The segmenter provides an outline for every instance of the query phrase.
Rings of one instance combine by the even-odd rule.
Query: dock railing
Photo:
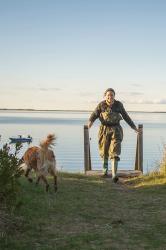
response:
[[[138,125],[139,132],[137,136],[136,154],[135,159],[135,170],[141,171],[143,174],[143,125],[141,124]]]
[[[139,124],[138,126],[139,132],[137,135],[136,151],[135,160],[135,171],[141,171],[139,172],[143,173],[143,124]],[[92,170],[91,156],[90,145],[89,130],[87,125],[84,125],[84,168],[85,174],[88,171]]]
[[[92,170],[91,161],[90,145],[89,130],[87,125],[84,125],[84,167],[85,173],[87,172],[85,171]]]

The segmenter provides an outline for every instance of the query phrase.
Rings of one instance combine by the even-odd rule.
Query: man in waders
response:
[[[137,132],[139,132],[133,121],[131,119],[120,101],[115,100],[115,93],[114,89],[110,88],[108,88],[105,92],[104,94],[105,100],[99,103],[95,110],[91,115],[89,119],[88,126],[89,129],[97,118],[100,120],[101,124],[99,130],[98,138],[99,150],[100,155],[103,160],[103,166],[104,176],[108,176],[108,159],[110,158],[111,159],[112,171],[112,178],[115,184],[118,180],[117,174],[118,162],[120,159],[119,155],[121,154],[121,143],[123,139],[123,132],[122,128],[120,124],[120,120],[124,119],[132,129],[133,129]]]

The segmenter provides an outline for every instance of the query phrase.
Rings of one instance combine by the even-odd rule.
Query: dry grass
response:
[[[166,175],[166,146],[164,146],[163,155],[160,165],[160,169],[159,169],[161,174],[164,175]]]
[[[95,249],[100,250],[109,249],[114,250],[118,249],[123,250],[159,249],[164,250],[166,245],[166,210],[165,208],[166,178],[161,176],[155,177],[144,177],[126,181],[125,183],[113,184],[110,179],[106,180],[99,177],[87,177],[83,175],[71,174],[61,174],[58,179],[59,181],[59,189],[57,194],[54,194],[53,189],[46,195],[43,186],[36,187],[22,179],[22,193],[20,197],[23,204],[16,212],[15,217],[21,216],[23,222],[20,229],[12,232],[13,234],[8,233],[3,235],[0,240],[1,249],[16,250],[40,249],[41,250],[58,250]]]

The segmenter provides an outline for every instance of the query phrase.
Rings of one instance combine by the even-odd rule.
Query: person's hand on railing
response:
[[[93,124],[93,122],[89,121],[88,120],[88,125],[87,123],[88,129],[90,129]]]
[[[141,133],[140,132],[140,128],[135,127],[134,129],[137,134]]]

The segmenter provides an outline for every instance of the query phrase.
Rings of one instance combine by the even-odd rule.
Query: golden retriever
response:
[[[56,165],[56,161],[54,153],[52,149],[51,149],[54,144],[56,139],[55,135],[51,134],[49,134],[45,140],[41,141],[40,145],[39,147],[35,146],[29,148],[24,154],[23,159],[26,165],[26,168],[25,175],[31,183],[33,179],[29,177],[29,173],[33,168],[37,175],[37,179],[36,184],[38,184],[41,178],[43,180],[46,185],[46,191],[48,191],[49,187],[48,181],[47,181],[46,177],[49,172],[54,178],[54,185],[55,193],[57,190],[57,178]]]

